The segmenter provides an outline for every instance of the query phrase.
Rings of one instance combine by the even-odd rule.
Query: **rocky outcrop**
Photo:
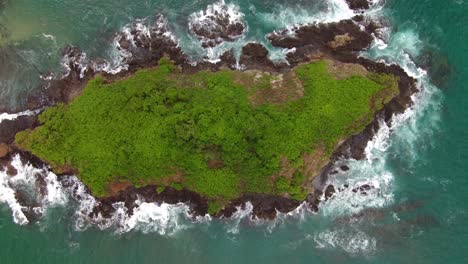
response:
[[[279,196],[263,194],[244,194],[243,196],[233,201],[220,212],[217,216],[230,217],[240,208],[245,208],[246,202],[250,202],[253,206],[252,215],[258,218],[263,219],[274,219],[277,215],[278,212],[283,213],[287,213],[292,211],[298,207],[302,202],[295,200],[286,198]]]
[[[189,30],[201,41],[203,48],[214,47],[226,41],[231,42],[241,37],[244,33],[246,29],[246,26],[242,20],[243,15],[237,6],[230,4],[226,4],[223,2],[218,2],[208,6],[206,10],[192,14],[189,19]]]
[[[347,3],[350,8],[350,9],[357,10],[362,10],[369,9],[370,5],[368,1],[369,0],[346,0]]]
[[[267,37],[273,46],[291,49],[294,48],[298,49],[317,50],[334,50],[332,51],[354,52],[362,50],[368,47],[372,41],[372,36],[365,31],[361,30],[359,26],[351,20],[341,20],[343,21],[333,23],[314,25],[307,25],[295,29],[293,35],[287,30],[271,33]],[[336,40],[341,36],[348,36],[349,40],[333,49],[331,43]],[[307,60],[306,56],[303,60]]]
[[[23,116],[19,116],[18,118],[11,120],[3,120],[0,124],[0,143],[12,144],[14,140],[16,133],[17,133],[26,129],[34,127],[38,124],[37,116],[31,115],[27,115]]]
[[[170,187],[166,187],[163,192],[157,193],[157,186],[153,185],[149,185],[141,188],[130,187],[110,197],[98,198],[98,204],[94,209],[92,215],[94,218],[99,213],[104,217],[109,218],[115,211],[113,204],[117,202],[123,202],[130,215],[133,213],[134,208],[138,206],[136,202],[138,201],[143,202],[150,202],[176,204],[180,202],[184,203],[190,206],[193,216],[204,216],[208,211],[208,204],[207,200],[197,193],[186,189],[178,190]]]

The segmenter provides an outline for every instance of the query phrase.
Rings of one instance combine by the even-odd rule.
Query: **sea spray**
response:
[[[19,155],[16,155],[12,158],[11,165],[16,171],[16,175],[10,176],[6,170],[0,172],[0,204],[4,203],[8,205],[12,211],[13,215],[13,219],[15,223],[22,225],[26,224],[30,222],[25,213],[31,211],[39,216],[45,214],[48,208],[56,206],[62,206],[66,204],[67,199],[59,182],[56,175],[44,168],[39,169],[28,163],[23,163]],[[28,204],[23,204],[17,199],[19,192],[30,197],[34,201],[28,201]],[[42,184],[38,181],[40,176],[43,180]],[[46,190],[41,190],[42,187]]]
[[[29,110],[24,111],[16,113],[1,113],[0,116],[0,123],[4,120],[14,120],[22,116],[31,116],[36,114],[40,112],[42,110],[33,110],[35,111]]]

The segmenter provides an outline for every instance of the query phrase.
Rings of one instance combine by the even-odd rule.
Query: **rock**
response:
[[[37,117],[35,116],[31,116],[27,115],[25,116],[19,116],[18,118],[11,120],[3,120],[0,124],[0,141],[1,143],[12,144],[14,141],[16,133],[23,130],[35,127],[38,123]]]
[[[298,207],[302,202],[292,199],[273,195],[265,194],[245,194],[240,198],[236,199],[228,205],[220,212],[219,216],[230,217],[237,211],[237,207],[244,207],[246,202],[250,202],[253,206],[253,210],[252,215],[260,219],[273,219],[277,216],[277,211],[283,213],[287,213],[292,211]]]
[[[12,176],[16,176],[18,173],[17,169],[10,164],[10,165],[7,166],[7,170],[6,171],[7,175]]]
[[[196,193],[187,189],[177,190],[173,188],[166,187],[164,191],[159,194],[156,190],[157,186],[153,185],[149,185],[141,188],[136,188],[131,186],[125,189],[125,191],[121,191],[109,197],[98,197],[98,205],[93,209],[92,216],[96,216],[100,213],[107,218],[111,216],[115,211],[113,204],[116,202],[124,202],[129,214],[133,214],[133,210],[137,206],[136,201],[138,200],[142,200],[146,202],[152,202],[174,204],[181,202],[185,203],[190,206],[192,213],[196,216],[204,216],[208,211],[208,204],[207,200]]]
[[[248,69],[255,69],[265,71],[276,72],[283,71],[287,70],[289,66],[285,63],[275,63],[270,60],[268,56],[269,54],[268,50],[260,43],[249,43],[242,47],[242,52],[239,61],[239,63]]]
[[[361,186],[360,185],[359,190],[362,192],[367,191],[371,189],[372,187],[373,189],[373,187],[367,184],[365,184]]]
[[[309,25],[303,26],[293,30],[295,34],[292,34],[288,31],[275,32],[268,35],[267,38],[273,46],[291,49],[296,47],[296,52],[303,53],[307,59],[307,53],[311,50],[330,50],[329,44],[338,36],[345,36],[345,43],[334,50],[339,51],[344,51],[346,52],[359,51],[370,46],[373,37],[368,33],[360,29],[360,27],[351,20],[343,20],[341,21],[327,24]]]
[[[9,147],[8,145],[4,143],[0,143],[0,158],[4,158],[8,155],[9,151]]]
[[[350,168],[346,165],[341,165],[340,168],[342,171],[348,171]]]
[[[197,36],[200,41],[201,41],[204,48],[213,47],[218,45],[225,41],[231,42],[239,38],[244,34],[246,27],[242,21],[243,15],[240,11],[239,8],[231,4],[226,4],[223,2],[216,2],[216,3],[209,5],[206,10],[194,13],[189,18],[189,28],[192,33]]]
[[[332,197],[335,193],[336,192],[334,186],[332,185],[328,185],[328,186],[325,191],[325,200],[327,200]]]
[[[370,5],[369,6],[368,0],[346,0],[347,3],[350,8],[350,9],[357,10],[362,10],[369,9]]]
[[[268,55],[268,51],[262,44],[258,43],[247,43],[242,49],[242,51],[240,59],[240,63],[246,65],[266,65],[270,66],[274,64],[269,60]]]

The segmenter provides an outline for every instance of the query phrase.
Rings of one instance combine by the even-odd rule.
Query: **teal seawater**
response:
[[[386,141],[376,141],[371,161],[348,162],[352,169],[335,182],[340,183],[371,182],[380,186],[380,191],[364,197],[347,192],[322,205],[319,215],[303,214],[282,218],[275,222],[259,223],[246,220],[213,220],[200,223],[192,223],[174,214],[168,224],[142,225],[140,229],[117,235],[114,228],[102,231],[95,227],[90,227],[83,231],[75,231],[76,205],[72,202],[48,210],[46,216],[33,224],[22,226],[13,223],[10,209],[5,205],[0,205],[0,263],[468,263],[468,176],[466,172],[468,156],[468,121],[467,117],[468,79],[468,3],[463,0],[420,0],[416,1],[388,0],[382,12],[393,26],[387,49],[373,48],[367,56],[407,63],[409,58],[419,61],[429,49],[434,55],[434,60],[441,68],[446,58],[452,70],[438,72],[444,80],[437,88],[427,83],[427,78],[423,77],[425,89],[411,117],[396,128]],[[155,10],[161,9],[173,15],[176,26],[178,14],[186,15],[204,8],[208,2],[202,1],[182,4],[174,1],[111,1],[57,1],[34,1],[18,0],[3,11],[6,27],[12,29],[8,46],[14,56],[30,51],[49,50],[50,56],[37,58],[38,65],[48,64],[43,69],[58,67],[58,50],[65,42],[79,45],[91,55],[105,57],[107,50],[105,44],[114,31],[137,17],[152,15]],[[239,1],[238,5],[245,14],[249,29],[248,40],[262,37],[267,32],[291,22],[304,22],[320,10],[319,5],[311,5],[306,1],[293,2],[280,1]],[[300,13],[292,11],[291,20],[271,24],[274,19],[263,19],[249,13],[253,6],[257,13],[278,14],[280,9],[311,10],[300,14],[303,18],[292,20]],[[22,83],[22,76],[27,76],[32,83],[37,72],[11,71],[17,79],[11,87],[28,91],[31,87]],[[34,37],[41,33],[52,34],[56,37],[57,46],[37,42]],[[29,19],[40,28],[24,27],[35,32],[24,32],[20,25]],[[12,89],[1,96],[11,98],[23,94]],[[90,17],[85,25],[77,23],[77,18],[85,17],[88,12]],[[179,31],[175,30],[177,36],[184,33],[181,25]],[[13,77],[0,74],[5,80]],[[19,65],[32,65],[22,62],[18,59]],[[18,18],[21,22],[14,22],[12,18]]]

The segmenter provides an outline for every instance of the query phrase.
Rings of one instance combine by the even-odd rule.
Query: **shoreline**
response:
[[[363,22],[363,17],[355,16],[354,21],[346,20],[335,23],[302,26],[296,29],[296,37],[276,32],[269,35],[268,39],[276,47],[296,49],[286,55],[289,65],[285,63],[275,63],[268,58],[268,50],[260,43],[248,43],[243,48],[239,63],[245,65],[245,70],[253,69],[271,72],[286,72],[298,64],[316,59],[329,57],[340,62],[361,64],[369,71],[383,73],[392,73],[399,77],[399,94],[374,115],[373,120],[362,132],[347,139],[336,148],[329,161],[314,179],[313,184],[316,191],[310,194],[305,201],[311,211],[316,211],[323,195],[327,199],[333,195],[335,188],[326,185],[328,176],[336,170],[335,163],[340,157],[364,159],[364,149],[379,127],[379,120],[390,122],[393,114],[402,112],[412,104],[411,97],[417,90],[414,79],[410,77],[397,65],[387,65],[358,57],[357,53],[369,47],[376,29],[374,22]],[[221,61],[216,64],[202,62],[194,66],[190,64],[188,58],[174,41],[160,32],[151,39],[143,39],[136,30],[132,38],[136,46],[127,45],[124,38],[119,40],[120,47],[128,52],[139,53],[142,57],[135,57],[129,64],[128,70],[115,75],[103,74],[114,81],[129,76],[137,70],[154,66],[161,57],[167,56],[187,73],[192,73],[202,70],[216,71],[225,67],[235,69],[236,61],[231,50],[220,57]],[[180,202],[188,203],[195,215],[206,215],[208,206],[206,199],[194,192],[184,189],[178,191],[169,187],[159,194],[154,192],[155,186],[150,185],[140,188],[130,187],[110,197],[97,198],[99,206],[94,208],[93,214],[110,215],[114,209],[112,205],[116,202],[124,202],[130,213],[136,206],[135,201],[141,197],[148,202],[153,202],[174,204]],[[90,66],[84,71],[80,67],[81,50],[69,46],[65,50],[65,56],[69,59],[70,73],[63,79],[52,82],[46,93],[30,97],[28,105],[35,109],[49,106],[59,102],[68,102],[80,93],[87,81],[97,74]],[[294,210],[303,202],[275,195],[253,194],[244,194],[243,196],[230,202],[216,217],[230,217],[241,206],[250,201],[254,207],[252,215],[264,219],[272,219],[276,217],[277,211],[286,213]],[[34,116],[22,118],[0,122],[1,132],[5,126],[11,128],[1,140],[10,145],[16,133],[27,128],[36,127],[38,123]],[[10,157],[19,152],[25,160],[42,167],[47,165],[35,157],[10,146],[9,155],[1,160],[1,164],[7,164]],[[339,43],[337,36],[346,36],[344,43]],[[368,23],[362,32],[358,23]],[[159,49],[151,49],[157,44]],[[83,78],[79,77],[84,72]]]

